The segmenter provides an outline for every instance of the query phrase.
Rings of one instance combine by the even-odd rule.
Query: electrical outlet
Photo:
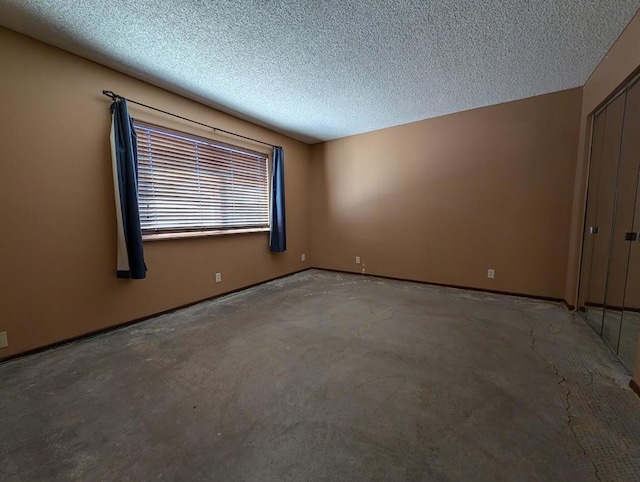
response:
[[[215,281],[216,283],[220,283],[221,281],[221,273],[215,273]]]
[[[301,254],[301,260],[303,263],[306,259],[306,256],[303,252],[303,254]]]
[[[495,270],[493,269],[488,269],[487,274],[487,278],[492,279],[496,278],[495,277]]]
[[[360,256],[356,256],[355,259],[356,264],[360,264],[361,262]]]
[[[4,348],[8,347],[8,343],[7,332],[5,331],[1,332],[0,333],[0,348]]]

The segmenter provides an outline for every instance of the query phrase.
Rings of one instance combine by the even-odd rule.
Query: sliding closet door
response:
[[[602,140],[602,150],[600,162],[600,178],[598,186],[596,211],[594,229],[591,268],[588,293],[586,303],[589,322],[602,334],[604,309],[611,252],[612,231],[614,222],[618,176],[618,169],[625,101],[625,94],[619,96],[607,106],[605,111],[604,130]]]
[[[620,336],[629,258],[631,245],[637,238],[637,234],[633,232],[633,225],[639,163],[639,159],[632,155],[628,148],[629,139],[638,134],[631,129],[629,122],[629,101],[626,94],[622,94],[620,98],[623,103],[624,109],[623,120],[620,132],[612,132],[611,147],[611,156],[619,157],[617,192],[615,207],[614,222],[611,240],[611,249],[604,316],[602,336],[617,354]],[[618,137],[617,147],[615,141]]]
[[[628,263],[624,300],[624,309],[621,323],[618,354],[627,367],[631,369],[635,366],[635,358],[638,351],[638,339],[640,323],[640,241],[632,241],[627,243]],[[640,173],[640,81],[628,90],[624,126],[623,141],[621,155],[621,163],[630,164],[635,171],[635,184],[634,211],[632,225],[629,231],[635,233],[631,237],[635,238],[640,230],[640,195],[638,185],[638,177]]]
[[[593,126],[589,173],[589,182],[587,194],[587,205],[585,219],[585,228],[580,281],[578,307],[585,315],[590,324],[599,332],[601,331],[603,299],[598,302],[597,291],[597,283],[593,283],[593,294],[591,284],[594,252],[596,251],[595,246],[599,240],[598,233],[598,203],[600,183],[606,114],[606,109],[595,116]]]

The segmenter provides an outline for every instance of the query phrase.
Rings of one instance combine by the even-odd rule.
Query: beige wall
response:
[[[305,268],[299,256],[309,252],[309,146],[190,101],[104,67],[0,27],[2,126],[0,130],[0,214],[1,227],[0,331],[8,331],[9,348],[0,350],[0,358],[145,316]],[[230,130],[285,147],[288,250],[285,254],[271,254],[268,250],[268,233],[249,234],[150,242],[144,243],[149,278],[139,281],[115,279],[115,216],[109,146],[109,99],[100,94],[104,88],[140,101]],[[186,123],[159,117],[132,107],[132,116],[212,137]],[[215,285],[214,272],[222,272],[223,282]],[[234,138],[220,138],[236,144]]]
[[[640,10],[631,21],[584,85],[581,111],[575,184],[573,198],[567,278],[565,290],[565,299],[571,304],[576,304],[579,273],[584,213],[586,194],[591,126],[591,114],[622,86],[629,77],[633,75],[640,65]],[[640,345],[639,351],[635,373],[640,375]]]
[[[582,90],[578,88],[561,92],[427,120],[319,144],[312,147],[312,242],[313,264],[318,267],[358,272],[362,267],[355,264],[355,256],[360,256],[368,273],[424,281],[556,298],[564,296],[570,220]],[[495,280],[487,279],[487,268],[496,269]]]

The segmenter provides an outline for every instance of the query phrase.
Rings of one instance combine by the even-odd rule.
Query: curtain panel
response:
[[[272,155],[272,170],[271,193],[270,206],[271,210],[270,241],[270,252],[282,252],[286,251],[286,233],[285,210],[284,162],[284,152],[282,147],[274,147]]]
[[[120,99],[111,104],[112,121],[110,141],[111,147],[117,227],[117,278],[142,279],[146,277],[146,267],[144,259],[138,204],[138,198],[137,139],[132,120],[128,113],[127,101]]]

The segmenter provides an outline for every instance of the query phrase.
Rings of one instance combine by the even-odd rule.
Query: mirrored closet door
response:
[[[635,181],[635,194],[633,198],[633,213],[629,222],[633,240],[628,245],[627,269],[625,275],[624,299],[618,347],[618,354],[627,367],[634,368],[638,350],[640,319],[640,80],[629,88],[627,95],[624,125],[624,134],[621,152],[621,163],[628,164],[630,172],[637,173]]]
[[[640,170],[640,84],[636,81],[624,89],[593,117],[593,126],[586,213],[578,307],[588,322],[602,337],[630,370],[634,366],[638,345],[638,327],[640,320],[640,200],[638,185]]]
[[[602,330],[607,282],[618,174],[619,149],[625,98],[622,94],[595,116],[592,140],[586,225],[581,283],[580,309],[586,314],[586,318],[600,335]]]

